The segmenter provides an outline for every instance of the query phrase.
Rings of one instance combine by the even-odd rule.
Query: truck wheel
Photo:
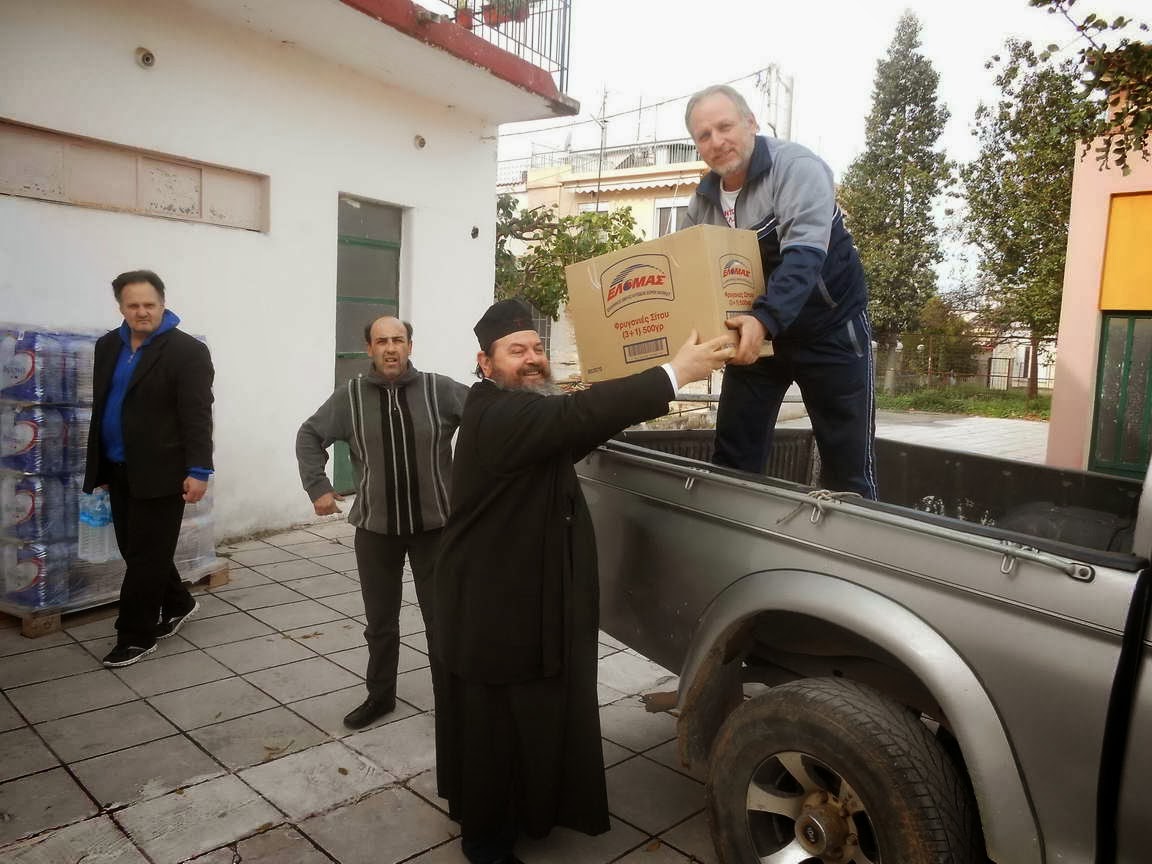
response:
[[[782,685],[742,704],[728,717],[713,747],[706,792],[712,836],[722,864],[973,864],[986,861],[974,801],[949,758],[916,716],[870,688],[842,679],[807,679]]]

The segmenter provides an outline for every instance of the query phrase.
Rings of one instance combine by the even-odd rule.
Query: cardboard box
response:
[[[584,380],[589,383],[622,377],[667,362],[696,328],[702,341],[733,332],[723,325],[726,318],[749,312],[756,297],[764,292],[764,276],[756,234],[752,231],[708,225],[699,225],[566,267],[569,317],[572,321]],[[771,354],[771,343],[766,341],[761,357]]]

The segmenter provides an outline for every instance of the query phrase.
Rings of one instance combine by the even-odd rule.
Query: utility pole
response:
[[[598,118],[594,118],[600,127],[600,145],[599,149],[597,181],[595,197],[595,207],[596,213],[600,211],[600,202],[601,182],[603,165],[604,153],[606,145],[606,138],[607,122],[605,118],[607,92],[606,87],[602,92],[602,100],[600,110],[600,114]]]

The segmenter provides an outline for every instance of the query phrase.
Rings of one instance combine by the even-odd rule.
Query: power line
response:
[[[503,133],[499,137],[509,137],[534,134],[577,127],[594,123],[598,123],[644,111],[687,99],[692,93],[688,93],[678,96],[669,98],[659,102],[597,118],[593,117],[588,119],[534,129]],[[721,83],[729,85],[752,78],[766,71],[762,68],[750,73]]]

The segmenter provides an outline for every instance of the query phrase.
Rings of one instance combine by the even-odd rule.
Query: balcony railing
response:
[[[497,169],[497,185],[504,186],[523,184],[530,169],[570,166],[573,174],[599,173],[633,168],[654,167],[699,162],[699,153],[691,138],[664,141],[636,143],[628,145],[572,151],[554,151],[535,154],[533,156],[499,161]]]
[[[446,16],[474,34],[552,74],[560,93],[566,93],[569,62],[569,41],[571,10],[571,0],[417,0],[423,5]]]

